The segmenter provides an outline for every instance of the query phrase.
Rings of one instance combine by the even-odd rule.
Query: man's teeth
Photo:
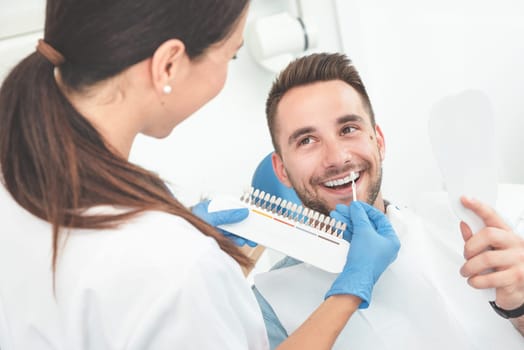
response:
[[[339,179],[328,181],[324,183],[324,186],[329,187],[334,187],[344,185],[349,183],[350,182],[359,178],[359,173],[357,172],[351,172],[351,174],[341,179]]]
[[[356,172],[352,171],[349,176],[350,177],[350,181],[356,180],[355,181],[359,178],[360,173],[359,175],[359,172]]]

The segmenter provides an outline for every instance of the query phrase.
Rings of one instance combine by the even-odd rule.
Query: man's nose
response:
[[[350,162],[352,158],[352,154],[343,143],[336,140],[325,140],[324,145],[324,163],[326,167],[339,167],[344,165]]]

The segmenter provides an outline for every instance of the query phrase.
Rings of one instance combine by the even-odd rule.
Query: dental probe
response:
[[[351,184],[352,189],[353,201],[357,201],[356,185],[355,182],[356,175],[355,172],[351,172],[350,177],[351,175],[352,181],[352,186]]]

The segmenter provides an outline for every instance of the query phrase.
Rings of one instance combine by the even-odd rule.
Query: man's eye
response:
[[[306,137],[304,138],[299,141],[299,145],[306,145],[312,143],[312,141],[311,137]]]
[[[357,130],[355,127],[349,126],[347,126],[342,129],[342,134],[348,134],[353,132]]]

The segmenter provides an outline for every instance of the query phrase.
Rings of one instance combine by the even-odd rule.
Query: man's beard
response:
[[[329,215],[334,208],[330,208],[327,202],[317,196],[314,192],[310,191],[304,187],[301,187],[296,184],[292,178],[289,179],[292,185],[299,198],[302,202],[304,206],[319,212],[325,215]],[[365,202],[371,205],[373,205],[380,191],[382,178],[382,167],[380,166],[377,171],[377,172],[373,178],[371,178],[371,182],[369,187],[366,192]],[[346,168],[337,172],[342,173],[347,172]],[[310,185],[314,188],[313,184]],[[346,203],[340,203],[343,204],[348,204]],[[335,174],[330,176],[337,175]]]

